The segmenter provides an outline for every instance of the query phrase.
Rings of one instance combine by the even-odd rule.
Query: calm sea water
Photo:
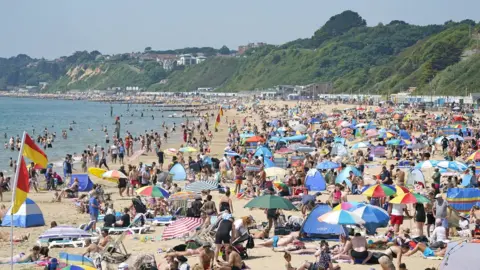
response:
[[[164,121],[170,129],[175,121],[178,127],[183,119],[166,117],[173,112],[158,111],[159,109],[150,105],[133,104],[129,106],[125,104],[112,104],[84,101],[46,100],[19,98],[0,98],[0,138],[6,143],[10,137],[21,136],[24,130],[34,139],[46,128],[51,132],[56,132],[57,136],[53,144],[53,148],[47,148],[46,153],[50,162],[61,163],[66,154],[81,153],[89,145],[106,146],[104,133],[101,128],[106,126],[111,140],[114,133],[114,126],[115,116],[121,116],[121,132],[122,138],[127,130],[136,136],[148,129],[163,132],[161,125]],[[13,172],[8,165],[10,157],[16,160],[19,153],[2,147],[0,151],[0,170],[9,173]],[[62,139],[62,130],[67,130],[68,138]],[[73,131],[68,130],[73,121],[77,123],[72,125]],[[113,109],[113,117],[110,116],[111,105]],[[144,116],[140,117],[142,112]]]

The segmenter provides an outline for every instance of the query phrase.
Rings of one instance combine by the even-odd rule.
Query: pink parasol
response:
[[[165,229],[162,236],[163,239],[170,239],[175,238],[182,237],[186,235],[190,232],[194,230],[202,225],[203,221],[201,218],[185,217],[187,218],[182,218],[175,221],[167,227]]]

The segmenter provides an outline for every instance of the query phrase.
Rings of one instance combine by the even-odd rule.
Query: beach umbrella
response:
[[[188,153],[197,152],[198,150],[190,146],[186,146],[188,147],[183,147],[178,150],[183,153]]]
[[[437,165],[439,161],[435,160],[426,160],[428,161],[421,162],[416,165],[415,168],[420,169],[425,169],[432,168],[436,166],[436,163]]]
[[[169,199],[172,200],[191,200],[195,199],[196,195],[196,193],[188,191],[181,191],[183,192],[178,192],[170,195]]]
[[[245,142],[250,143],[260,142],[264,142],[266,140],[263,137],[259,136],[254,136],[252,137],[251,137],[246,140],[245,141]]]
[[[394,146],[399,145],[401,146],[406,145],[410,145],[411,143],[411,142],[407,140],[392,139],[386,142],[387,145],[396,145]]]
[[[308,147],[300,147],[296,149],[296,151],[304,153],[309,153],[315,151],[315,148],[314,147],[310,147],[306,146]]]
[[[343,202],[339,204],[333,208],[333,211],[343,210],[352,211],[360,207],[365,205],[364,203],[352,201],[350,202]]]
[[[39,236],[39,239],[61,238],[75,238],[90,237],[93,235],[92,234],[84,230],[77,228],[69,226],[65,226],[62,225],[51,228],[47,230]]]
[[[285,147],[283,147],[281,148],[274,153],[278,154],[290,154],[294,152],[293,150]]]
[[[337,211],[331,211],[324,214],[318,218],[318,221],[323,222],[330,224],[347,225],[360,225],[365,223],[365,222],[361,217],[354,213],[347,211],[343,210],[339,210]]]
[[[301,124],[297,124],[293,126],[292,125],[292,129],[295,131],[304,132],[308,129],[307,128],[305,125]]]
[[[333,169],[339,168],[341,165],[337,163],[327,160],[321,162],[316,165],[316,169],[324,170]]]
[[[275,176],[281,177],[285,176],[287,173],[285,169],[278,167],[269,167],[271,168],[266,168],[265,171],[267,177],[277,177]]]
[[[431,201],[430,200],[422,195],[415,193],[406,193],[401,195],[400,195],[391,200],[390,199],[390,203],[395,204],[402,204],[421,203],[428,203]]]
[[[390,217],[387,211],[384,210],[384,209],[377,206],[367,204],[363,206],[359,207],[352,211],[355,215],[356,214],[368,224],[369,223],[383,224],[388,223]]]
[[[277,181],[275,181],[274,183],[273,181],[273,184],[277,189],[281,190],[285,188],[288,188],[288,184],[287,186],[285,183]]]
[[[375,129],[370,129],[366,131],[367,138],[368,137],[374,137],[379,135],[378,131]]]
[[[370,144],[369,142],[360,142],[355,144],[350,148],[354,149],[367,148],[371,145]]]
[[[111,170],[106,172],[101,176],[104,178],[112,179],[129,178],[126,175],[121,172],[117,170]]]
[[[139,196],[140,195],[158,198],[169,198],[170,195],[168,191],[160,187],[156,186],[147,186],[137,189],[136,192]]]
[[[468,160],[476,161],[480,160],[480,150],[478,150],[476,151],[470,155],[467,159]]]
[[[406,193],[410,193],[410,191],[407,187],[403,186],[396,185],[392,187],[395,189],[396,195],[401,195]]]
[[[443,161],[439,161],[436,165],[436,167],[445,169],[449,169],[455,171],[462,172],[469,168],[468,167],[465,163],[464,163],[456,161],[449,161],[445,160]]]
[[[107,171],[104,169],[94,167],[90,167],[89,169],[88,167],[88,172],[93,175],[99,178],[102,178],[104,173]]]
[[[362,193],[364,195],[370,197],[376,197],[374,198],[382,197],[386,197],[394,195],[396,192],[394,189],[386,185],[382,184],[378,184],[370,187]]]
[[[291,144],[287,147],[290,149],[294,151],[298,151],[296,150],[302,147],[308,147],[310,146],[299,143],[293,143],[295,144]]]
[[[239,156],[241,155],[233,151],[229,150],[227,151],[225,151],[224,154],[225,154],[229,157]]]
[[[217,181],[211,180],[207,180],[209,181],[197,181],[187,185],[185,188],[185,191],[195,192],[196,193],[200,193],[205,190],[214,190],[218,189],[218,185]]]
[[[167,155],[173,156],[177,154],[179,152],[174,148],[169,148],[163,152]]]
[[[340,120],[338,124],[336,125],[338,126],[346,128],[344,127],[350,127],[351,125],[348,121]]]
[[[175,221],[165,228],[163,232],[162,239],[170,239],[183,237],[189,233],[193,231],[199,227],[203,224],[203,218],[186,217],[182,218]]]
[[[457,139],[461,141],[464,141],[464,138],[458,135],[451,135],[446,138],[450,140],[455,140]]]
[[[89,266],[83,265],[79,266],[81,265],[69,265],[63,268],[60,269],[65,270],[96,270],[97,268]]]
[[[274,195],[264,195],[255,198],[249,201],[244,207],[245,208],[250,208],[271,209],[296,210],[298,209],[288,200],[282,197]]]

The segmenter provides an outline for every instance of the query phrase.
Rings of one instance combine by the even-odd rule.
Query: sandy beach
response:
[[[78,214],[75,210],[74,203],[69,199],[64,199],[60,202],[52,202],[52,193],[44,191],[39,193],[31,191],[28,197],[35,201],[43,212],[46,226],[22,229],[23,228],[15,228],[15,234],[21,234],[30,233],[30,239],[25,242],[14,244],[14,254],[21,252],[26,252],[36,244],[39,235],[47,229],[52,221],[62,224],[77,227],[81,224],[89,221],[89,214]],[[156,252],[160,249],[166,249],[184,242],[180,239],[166,240],[160,240],[164,226],[153,226],[154,231],[146,235],[151,239],[145,242],[137,235],[128,235],[124,243],[127,249],[131,254],[146,253],[155,254],[156,260],[160,267],[159,269],[164,269],[165,263],[164,254]],[[230,121],[241,121],[248,116],[248,121],[261,127],[259,115],[252,115],[232,109],[226,110],[221,122],[218,132],[214,133],[213,141],[210,145],[211,151],[211,156],[222,157],[228,134],[228,127],[225,121],[225,116]],[[275,252],[270,248],[256,247],[248,251],[250,258],[244,262],[252,269],[285,269],[285,262],[282,252]],[[232,197],[234,210],[233,215],[237,218],[251,214],[258,223],[266,221],[265,213],[261,210],[251,210],[243,207],[249,200]],[[115,209],[121,209],[130,205],[131,201],[128,197],[120,198],[116,184],[90,176],[94,182],[104,185],[106,193],[111,193]],[[424,269],[428,267],[438,267],[441,261],[425,259],[418,254],[403,259],[409,269]],[[127,159],[126,164],[151,163],[157,159],[153,152],[148,155],[141,155],[135,159]],[[82,254],[86,248],[54,248],[50,250],[50,257],[56,257],[58,253],[64,251],[76,254]],[[314,255],[293,255],[292,265],[297,267],[305,261],[314,261]],[[381,269],[379,265],[355,265],[340,263],[342,269]],[[0,257],[10,257],[10,242],[0,242]],[[278,107],[297,104],[293,101],[263,101],[262,104],[274,104]],[[352,107],[352,105],[330,105],[322,104],[321,110],[328,113],[334,108]],[[381,166],[366,168],[366,176],[380,173]],[[349,201],[366,201],[365,195],[348,195]],[[11,192],[3,193],[4,197],[3,203],[9,208]],[[14,269],[42,269],[39,267],[30,265],[20,266],[16,265]],[[214,202],[218,202],[221,194],[217,192],[212,192]],[[403,226],[414,228],[414,221],[406,220]],[[198,258],[189,256],[189,262],[191,266],[198,262]],[[179,149],[180,145],[162,145],[163,150],[172,147]],[[328,200],[327,194],[318,197],[323,201]],[[298,212],[287,212],[286,215],[302,215]],[[10,228],[1,227],[0,231],[10,232]],[[0,269],[10,269],[9,265],[0,265]],[[120,167],[114,165],[109,162],[111,169]],[[213,127],[215,119],[211,118],[210,122]],[[176,135],[181,136],[180,130]],[[167,156],[166,161],[171,159]]]

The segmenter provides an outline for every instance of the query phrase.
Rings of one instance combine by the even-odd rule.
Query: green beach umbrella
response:
[[[290,201],[283,198],[283,197],[272,195],[264,195],[255,198],[248,202],[244,207],[245,208],[251,208],[272,209],[294,210],[298,210],[297,209]]]

